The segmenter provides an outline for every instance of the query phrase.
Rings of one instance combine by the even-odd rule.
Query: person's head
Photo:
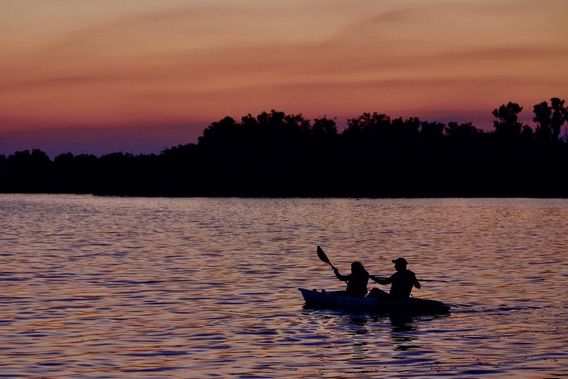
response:
[[[355,261],[356,262],[352,262],[351,267],[351,271],[355,273],[355,272],[359,273],[360,272],[364,272],[365,270],[365,269],[361,262]]]
[[[395,264],[395,269],[398,271],[405,271],[407,266],[407,262],[406,259],[401,257],[391,261]]]

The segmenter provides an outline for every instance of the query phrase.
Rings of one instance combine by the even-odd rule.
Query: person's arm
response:
[[[413,279],[414,279],[413,283],[414,287],[416,287],[418,289],[422,288],[420,283],[416,277],[416,276],[413,272]]]
[[[387,284],[391,284],[392,282],[392,276],[387,278],[383,278],[377,277],[373,275],[368,276],[375,282],[377,283],[386,285]]]
[[[350,277],[350,275],[344,276],[340,274],[338,269],[336,268],[335,267],[334,272],[335,274],[338,279],[342,281],[348,281]]]

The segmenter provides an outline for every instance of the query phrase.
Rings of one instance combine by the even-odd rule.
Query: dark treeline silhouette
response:
[[[568,138],[565,126],[568,119],[568,111],[561,99],[554,98],[534,106],[533,128],[522,123],[518,117],[523,107],[511,102],[493,110],[494,131],[482,131],[470,123],[447,123],[422,121],[417,118],[391,118],[384,114],[368,113],[349,120],[345,130],[339,134],[334,120],[326,117],[309,121],[300,114],[287,114],[277,111],[245,116],[239,121],[227,116],[206,128],[196,144],[187,144],[169,148],[158,154],[136,155],[117,153],[102,156],[63,154],[52,160],[40,150],[23,151],[7,156],[0,155],[0,192],[49,193],[88,193],[104,195],[175,196],[275,196],[400,197],[489,197],[568,197]]]

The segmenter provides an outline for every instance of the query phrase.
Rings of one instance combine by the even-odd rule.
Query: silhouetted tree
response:
[[[347,123],[347,127],[343,134],[346,137],[354,140],[358,140],[362,138],[366,140],[370,139],[375,140],[386,137],[388,135],[391,124],[391,120],[387,115],[382,114],[376,113],[364,113],[360,116],[352,119],[348,119]]]
[[[533,110],[534,114],[533,121],[537,122],[536,135],[538,139],[544,140],[548,140],[552,138],[551,117],[552,113],[551,109],[546,101],[545,101],[538,104],[534,105]]]
[[[420,136],[424,139],[428,141],[441,141],[444,135],[444,129],[445,125],[443,123],[435,122],[430,122],[424,121],[426,122],[421,122],[420,132]]]
[[[552,135],[554,139],[558,139],[561,131],[562,126],[568,121],[568,108],[564,106],[565,101],[558,98],[551,98],[551,106],[552,110],[551,121]]]
[[[203,146],[206,145],[213,145],[217,147],[225,147],[230,144],[234,143],[235,139],[240,136],[240,125],[232,118],[228,116],[217,122],[214,122],[203,131],[202,136],[198,137],[198,143]]]
[[[526,125],[523,125],[521,132],[521,137],[522,137],[524,141],[528,141],[528,142],[532,141],[535,135],[534,131],[533,130],[530,126]]]
[[[34,148],[31,152],[30,150],[16,152],[8,156],[6,163],[6,174],[4,179],[7,180],[7,187],[12,189],[15,192],[48,192],[50,183],[50,158],[42,151]]]
[[[568,110],[564,105],[565,101],[558,98],[550,98],[551,103],[550,105],[545,101],[535,105],[534,104],[533,111],[535,115],[533,119],[537,124],[536,135],[540,140],[558,140],[559,138],[562,127],[568,120]]]
[[[336,122],[332,119],[324,117],[322,118],[316,118],[313,123],[312,129],[311,130],[313,135],[317,138],[325,138],[332,137],[337,135],[337,131]]]
[[[411,117],[405,120],[403,118],[399,118],[393,119],[391,125],[394,139],[400,141],[406,141],[411,142],[415,141],[418,136],[421,123],[419,119],[415,117]]]
[[[470,123],[465,123],[449,122],[445,129],[445,134],[450,138],[454,140],[464,141],[468,140],[472,140],[483,133],[483,131],[477,128]]]
[[[492,114],[496,119],[494,122],[495,131],[498,136],[502,136],[504,138],[515,139],[520,136],[523,124],[518,121],[518,114],[524,109],[519,104],[510,102],[507,105],[502,105],[498,108],[493,110]]]

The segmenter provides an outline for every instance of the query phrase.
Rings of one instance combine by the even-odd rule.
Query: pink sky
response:
[[[61,0],[0,0],[0,154],[38,146],[52,155],[67,151],[99,154],[113,151],[158,152],[165,147],[195,141],[204,127],[226,115],[240,116],[272,109],[314,117],[337,116],[340,120],[375,111],[395,116],[416,116],[430,120],[472,121],[483,128],[491,126],[491,110],[504,102],[514,101],[524,105],[528,119],[533,105],[554,96],[568,98],[568,2],[563,0],[284,0],[272,2],[261,0],[219,0],[215,1],[149,0],[93,1]]]

